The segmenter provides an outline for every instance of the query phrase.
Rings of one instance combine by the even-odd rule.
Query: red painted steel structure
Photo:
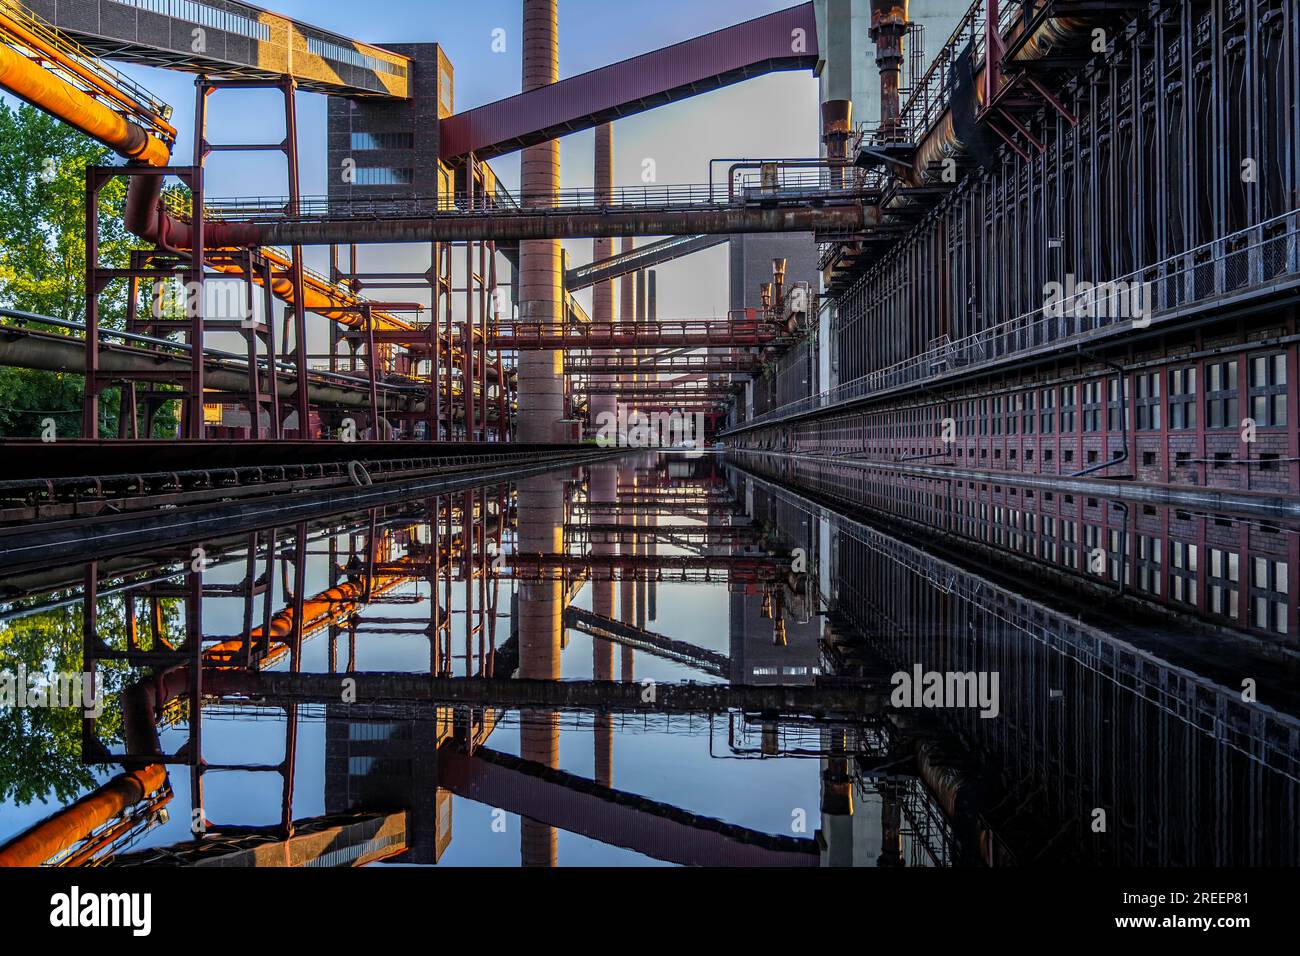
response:
[[[449,117],[441,121],[440,151],[445,160],[472,153],[484,160],[767,73],[782,70],[813,69],[819,57],[814,4],[810,2],[730,27]]]
[[[455,794],[615,846],[627,847],[652,857],[684,865],[719,866],[819,866],[818,842],[810,838],[774,836],[704,817],[525,760],[481,748],[470,756],[454,745],[439,748],[439,783]]]

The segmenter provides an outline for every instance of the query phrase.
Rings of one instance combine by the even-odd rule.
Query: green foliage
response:
[[[0,801],[22,804],[45,799],[70,800],[94,785],[95,775],[81,760],[82,710],[74,708],[4,708],[0,708],[0,784]],[[0,671],[17,674],[20,664],[31,674],[79,673],[82,668],[81,609],[78,604],[21,618],[0,626]],[[107,668],[100,672],[106,707],[97,730],[102,740],[120,739],[121,715],[115,699],[122,686],[124,671]],[[101,631],[114,634],[125,633],[124,609],[120,601],[101,608]]]
[[[85,230],[86,167],[110,164],[114,158],[108,149],[44,113],[25,105],[15,110],[0,99],[0,306],[74,322],[84,322],[86,253]],[[40,434],[42,418],[54,418],[60,435],[79,434],[83,381],[78,374],[0,367],[0,437],[32,437]],[[100,194],[100,265],[117,268],[126,267],[134,241],[125,228],[123,217],[128,183],[120,177],[107,184]],[[125,282],[112,284],[99,298],[101,325],[112,328],[124,327],[128,294]],[[110,389],[101,398],[101,428],[110,434],[116,427],[119,395]],[[69,330],[45,326],[44,331],[69,335]],[[158,428],[163,435],[173,423],[164,419]]]

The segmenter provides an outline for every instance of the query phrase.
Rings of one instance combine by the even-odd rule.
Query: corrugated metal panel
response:
[[[593,127],[617,116],[627,115],[768,72],[814,67],[818,54],[814,3],[806,3],[611,65],[444,119],[441,124],[442,157],[447,158],[474,152],[483,159],[568,133]]]

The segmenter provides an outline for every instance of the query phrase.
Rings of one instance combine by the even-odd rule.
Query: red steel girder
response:
[[[757,310],[747,310],[741,318],[660,320],[655,322],[604,322],[551,324],[531,322],[502,323],[486,333],[486,348],[511,351],[531,350],[602,349],[688,347],[765,347],[781,341],[786,335],[782,328],[759,318]],[[403,345],[415,351],[427,346],[427,336],[419,330],[384,330],[374,332],[375,343]]]
[[[815,68],[819,58],[816,14],[812,3],[805,3],[610,65],[443,119],[440,124],[440,152],[444,160],[474,152],[479,159],[487,159],[773,71]]]
[[[733,354],[662,354],[645,357],[618,355],[571,355],[566,357],[565,370],[567,374],[606,375],[651,374],[689,375],[714,374],[753,374],[762,368],[761,356],[748,353]]]

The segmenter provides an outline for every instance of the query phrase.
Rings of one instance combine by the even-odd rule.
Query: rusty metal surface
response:
[[[823,232],[837,234],[856,234],[876,223],[875,210],[855,203],[817,207],[809,204],[776,208],[729,208],[711,204],[692,207],[634,209],[630,211],[592,209],[588,211],[559,213],[544,209],[479,213],[452,213],[403,219],[308,219],[255,222],[222,222],[218,228],[232,230],[233,244],[265,244],[274,246],[424,242],[458,242],[470,240],[504,240],[591,238],[605,236],[654,236],[688,234],[728,234],[758,232]]]

